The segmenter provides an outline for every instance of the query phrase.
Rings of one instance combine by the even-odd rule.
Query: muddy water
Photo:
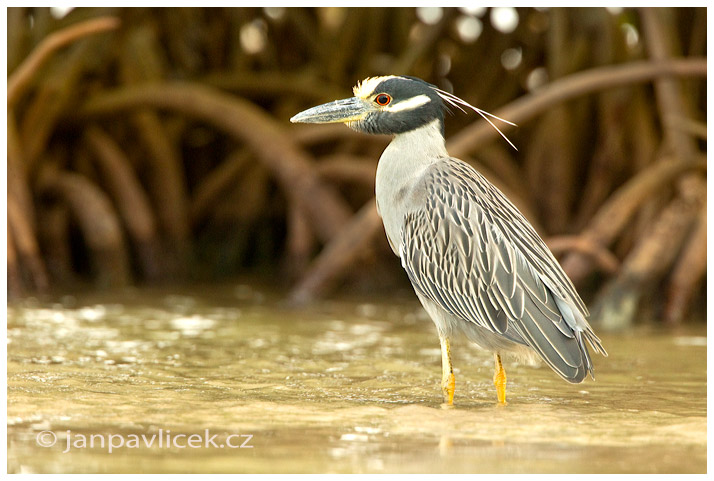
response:
[[[333,301],[297,311],[281,304],[279,296],[241,285],[177,290],[135,290],[24,301],[8,305],[8,472],[506,472],[706,472],[706,332],[704,327],[669,334],[645,328],[616,336],[601,335],[611,357],[595,359],[597,380],[571,386],[544,367],[530,367],[507,361],[509,405],[497,407],[492,382],[493,358],[462,341],[452,343],[457,383],[455,409],[441,409],[439,344],[433,326],[410,295],[402,299]]]

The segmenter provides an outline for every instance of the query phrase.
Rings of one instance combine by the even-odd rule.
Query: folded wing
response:
[[[456,317],[532,347],[563,378],[572,382],[580,382],[589,371],[592,375],[592,365],[584,339],[598,352],[606,353],[585,319],[587,310],[571,282],[543,241],[511,202],[471,166],[454,158],[431,166],[424,178],[426,201],[423,207],[405,215],[399,252],[403,265],[416,290]]]

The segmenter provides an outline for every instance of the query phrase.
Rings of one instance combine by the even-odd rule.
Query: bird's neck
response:
[[[377,209],[383,220],[386,233],[394,252],[398,255],[399,237],[405,214],[417,208],[417,204],[422,201],[416,193],[420,187],[423,176],[430,166],[448,156],[441,127],[441,123],[438,119],[426,125],[414,130],[396,135],[380,158],[377,169],[375,187]]]
[[[431,122],[423,126],[413,130],[396,135],[385,152],[392,151],[399,154],[399,156],[416,167],[421,162],[431,163],[442,157],[448,156],[445,145],[445,141],[443,133],[443,121],[436,119]]]
[[[389,186],[388,190],[401,188],[414,182],[429,166],[443,158],[448,156],[441,128],[441,122],[437,119],[419,128],[396,135],[381,156],[378,164],[376,181],[379,195],[379,186]],[[383,193],[386,189],[381,189]]]

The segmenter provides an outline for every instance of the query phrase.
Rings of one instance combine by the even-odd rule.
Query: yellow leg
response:
[[[495,365],[494,384],[497,390],[497,395],[499,404],[506,405],[506,380],[507,382],[506,374],[501,361],[500,354],[496,353],[494,355],[495,361]]]
[[[453,405],[453,401],[455,389],[455,377],[453,373],[453,369],[451,360],[449,339],[445,337],[440,337],[442,358],[442,389],[444,397],[444,405],[448,407]]]

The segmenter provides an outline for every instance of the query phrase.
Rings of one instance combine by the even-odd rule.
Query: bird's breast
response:
[[[375,186],[375,192],[378,211],[382,219],[387,237],[395,254],[399,256],[398,249],[400,241],[401,232],[406,214],[414,211],[423,207],[424,199],[420,194],[423,190],[423,178],[426,165],[420,166],[418,162],[411,166],[402,158],[395,156],[387,150],[381,157],[378,165]]]

